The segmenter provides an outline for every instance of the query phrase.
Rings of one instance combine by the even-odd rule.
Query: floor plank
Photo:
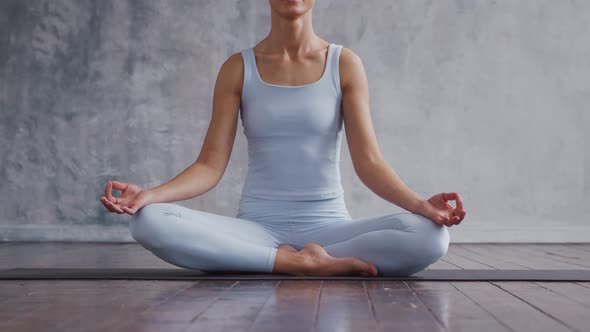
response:
[[[432,269],[445,269],[460,270],[461,268],[453,264],[452,264],[445,260],[444,256],[443,258],[440,259],[433,264],[426,268],[429,270]]]
[[[0,322],[0,330],[7,331],[30,331],[38,329],[45,331],[86,330],[103,325],[107,325],[118,319],[129,319],[133,314],[133,310],[142,305],[146,305],[167,297],[190,285],[194,282],[175,282],[133,281],[119,280],[113,281],[45,280],[43,281],[4,281],[0,284],[3,288],[1,293],[6,295],[5,288],[12,288],[12,293],[21,290],[21,296],[14,296],[0,305],[0,312],[3,316]]]
[[[235,280],[201,280],[190,287],[186,288],[170,297],[152,305],[138,313],[137,319],[142,322],[177,323],[189,323],[213,304],[218,298],[241,283]]]
[[[236,286],[218,296],[212,304],[202,312],[195,316],[188,327],[186,331],[201,331],[205,332],[214,331],[247,331],[249,327],[254,321],[265,304],[271,297],[275,296],[275,287],[281,282],[276,280],[250,280],[248,281],[239,281]]]
[[[317,320],[319,299],[323,286],[326,281],[318,280],[283,280],[275,289],[276,294],[269,298],[248,330],[251,331],[263,332],[270,331],[276,331],[279,326],[282,332],[311,331]]]
[[[408,284],[422,301],[445,327],[449,331],[488,331],[492,332],[511,331],[507,326],[503,325],[503,323],[464,294],[447,282],[420,282],[410,281]]]
[[[575,331],[588,331],[588,309],[569,298],[532,283],[514,282],[493,282],[493,284],[512,294],[535,308],[547,316],[551,317],[566,326]]]
[[[438,320],[436,316],[428,309],[411,289],[406,282],[394,281],[365,281],[366,289],[373,307],[375,318],[378,324],[377,331],[387,331],[391,330],[408,331],[445,331],[444,324]]]
[[[507,255],[505,251],[500,251],[495,245],[483,244],[484,245],[476,244],[458,244],[457,246],[461,247],[466,251],[471,252],[475,255],[477,255],[482,259],[489,259],[493,260],[497,262],[497,264],[513,266],[511,269],[527,270],[528,269],[535,269],[534,265],[525,259],[514,255]],[[540,270],[543,267],[539,267]]]
[[[572,269],[589,269],[582,267],[573,265],[566,262],[562,262],[551,259],[542,253],[537,251],[527,250],[520,245],[487,245],[477,244],[470,248],[479,248],[480,250],[489,251],[489,255],[498,255],[504,257],[505,260],[516,262],[531,269],[563,269],[567,270]]]
[[[525,247],[531,250],[535,250],[543,253],[546,257],[555,259],[569,263],[575,265],[580,265],[586,267],[590,267],[590,254],[585,251],[580,252],[576,250],[572,247],[558,244],[546,245],[533,244],[531,245],[525,245]]]
[[[184,331],[194,319],[211,307],[221,296],[238,285],[239,281],[229,280],[202,280],[168,297],[147,306],[143,306],[127,319],[111,325],[103,326],[96,331],[103,331],[116,332],[154,330],[167,331]]]
[[[506,261],[493,255],[491,255],[485,252],[479,252],[472,250],[470,245],[464,245],[458,244],[454,246],[455,252],[457,255],[461,255],[465,257],[495,269],[518,269],[516,270],[529,269],[522,267],[524,266],[508,261]]]
[[[495,269],[488,265],[482,264],[478,262],[463,255],[456,253],[457,249],[452,253],[447,253],[443,258],[450,263],[459,267],[462,269]]]
[[[537,285],[575,301],[587,307],[590,307],[590,288],[588,288],[576,283],[566,282],[555,282],[533,282]]]
[[[576,282],[574,283],[583,287],[590,288],[590,282]]]
[[[348,331],[374,331],[377,327],[377,321],[371,305],[364,282],[329,280],[324,280],[322,285],[315,328],[316,331],[323,331],[332,332],[337,326],[337,329]]]
[[[527,257],[533,257],[537,259],[541,259],[553,262],[557,266],[563,266],[564,269],[569,269],[590,270],[590,264],[585,264],[579,261],[574,262],[573,260],[564,257],[560,257],[556,255],[551,253],[551,245],[539,246],[533,246],[525,244],[516,247],[517,252],[522,253],[522,256]]]
[[[451,282],[452,285],[485,310],[497,319],[502,322],[502,325],[510,327],[513,331],[535,331],[552,332],[571,331],[567,326],[543,313],[510,293],[490,283],[484,282]]]
[[[569,244],[564,244],[571,247],[571,248],[575,250],[584,251],[588,253],[590,253],[590,243],[579,243]]]

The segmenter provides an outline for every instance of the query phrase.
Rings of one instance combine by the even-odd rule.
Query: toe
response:
[[[352,258],[351,261],[351,265],[353,266],[354,272],[360,273],[364,272],[370,274],[372,273],[372,269],[371,264],[369,264],[361,260],[356,258]]]

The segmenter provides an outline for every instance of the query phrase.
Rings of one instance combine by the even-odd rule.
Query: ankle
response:
[[[273,273],[283,273],[293,275],[307,275],[312,267],[312,263],[309,256],[301,254],[299,251],[295,252],[284,250],[278,250],[277,253],[273,270]]]
[[[306,275],[304,276],[312,275],[317,266],[315,261],[310,255],[301,253],[302,252],[298,252],[299,258],[300,259],[298,271],[302,274],[299,275]]]

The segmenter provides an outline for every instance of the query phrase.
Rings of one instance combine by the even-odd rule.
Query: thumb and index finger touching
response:
[[[454,210],[454,214],[460,216],[462,219],[466,213],[461,196],[456,192],[445,192],[441,193],[442,196],[445,201],[453,200],[456,202],[456,206]]]
[[[117,210],[122,213],[123,212],[130,214],[135,214],[137,210],[141,207],[141,202],[136,199],[128,200],[122,199],[119,197],[115,197],[111,194],[113,189],[121,191],[127,190],[130,184],[124,182],[109,180],[105,189],[105,197],[116,205]]]
[[[105,187],[105,197],[110,201],[116,203],[118,203],[118,199],[112,195],[112,191],[113,189],[117,190],[122,191],[126,190],[129,185],[130,184],[122,182],[111,180],[110,179]]]

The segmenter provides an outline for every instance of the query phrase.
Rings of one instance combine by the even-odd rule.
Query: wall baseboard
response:
[[[120,226],[110,226],[90,225],[86,226],[74,225],[38,225],[33,224],[29,225],[0,225],[0,241],[23,241],[46,242],[58,241],[75,242],[136,242],[131,236],[128,227]]]
[[[454,226],[449,229],[452,243],[590,243],[590,226],[551,227],[547,226],[529,227],[463,228]],[[51,242],[55,241],[76,242],[136,242],[130,235],[128,227],[122,226],[108,226],[90,225],[86,226],[74,225],[0,225],[0,241],[10,241]]]

